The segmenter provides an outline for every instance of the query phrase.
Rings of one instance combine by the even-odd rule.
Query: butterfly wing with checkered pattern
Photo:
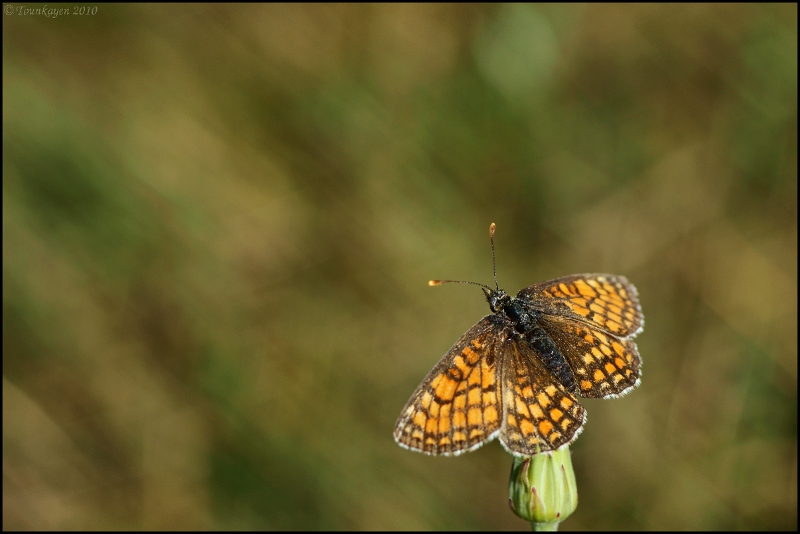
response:
[[[633,337],[643,330],[644,321],[636,288],[623,276],[604,274],[578,274],[538,283],[520,291],[517,296],[530,302],[536,310],[544,314],[561,316],[585,323],[619,338]]]
[[[514,455],[527,456],[557,449],[574,441],[580,432],[585,420],[585,411],[574,396],[544,367],[532,346],[519,335],[510,340],[504,353],[502,390],[503,394],[504,423],[499,437],[505,448]]]
[[[465,333],[444,356],[422,382],[403,409],[395,427],[394,434],[396,442],[406,448],[433,455],[455,455],[475,449],[497,436],[501,426],[502,406],[500,378],[501,349],[508,332],[503,320],[494,314],[485,317]]]
[[[630,338],[621,338],[585,323],[560,316],[551,316],[543,315],[540,320],[540,324],[556,345],[573,372],[578,393],[583,397],[594,398],[611,398],[623,395],[639,385],[641,360],[635,342]]]
[[[519,292],[518,297],[526,299],[538,311],[541,325],[556,345],[574,373],[579,393],[582,397],[605,398],[623,395],[639,384],[641,359],[633,339],[643,328],[644,320],[635,287],[623,276],[604,274],[582,274],[564,277],[536,284]]]

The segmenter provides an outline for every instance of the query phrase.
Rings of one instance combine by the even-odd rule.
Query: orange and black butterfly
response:
[[[495,289],[481,284],[492,313],[483,318],[462,336],[424,379],[403,409],[394,429],[395,440],[403,447],[433,455],[456,455],[473,450],[497,437],[510,453],[523,457],[554,450],[575,441],[585,422],[585,411],[576,397],[611,398],[625,394],[640,383],[640,357],[633,339],[643,329],[644,319],[637,297],[637,290],[625,277],[607,274],[577,274],[539,283],[523,289],[513,298],[496,285]],[[432,280],[428,285],[440,285],[451,280]],[[494,223],[490,229],[494,257]]]

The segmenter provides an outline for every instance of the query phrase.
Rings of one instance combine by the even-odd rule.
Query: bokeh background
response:
[[[647,325],[638,339],[644,370],[642,387],[620,400],[586,402],[589,423],[572,448],[581,504],[561,529],[796,529],[797,523],[797,5],[102,5],[92,14],[53,15],[3,5],[3,528],[14,529],[529,529],[507,506],[511,458],[497,442],[458,458],[433,458],[400,449],[392,439],[393,423],[416,385],[459,336],[489,310],[479,287],[426,287],[432,277],[492,282],[488,226],[495,221],[500,286],[512,292],[539,281],[579,272],[622,273],[638,286]]]

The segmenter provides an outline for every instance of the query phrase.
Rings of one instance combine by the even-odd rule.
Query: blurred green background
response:
[[[541,280],[584,271],[625,274],[639,289],[647,326],[637,340],[643,359],[643,386],[621,400],[585,402],[589,423],[572,448],[581,504],[561,529],[796,529],[797,523],[797,5],[98,5],[95,16],[23,14],[3,6],[3,528],[16,529],[529,529],[508,508],[507,481],[512,459],[497,442],[459,458],[433,458],[400,449],[392,439],[393,422],[418,383],[463,332],[490,311],[478,287],[426,287],[432,277],[492,282],[488,224],[495,221],[499,284],[512,293]]]

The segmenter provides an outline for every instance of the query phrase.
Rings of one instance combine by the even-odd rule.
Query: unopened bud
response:
[[[532,523],[533,530],[557,530],[558,524],[571,514],[577,507],[577,486],[571,462],[570,449],[565,446],[553,452],[545,452],[529,457],[514,457],[509,484],[509,502],[514,513]]]

